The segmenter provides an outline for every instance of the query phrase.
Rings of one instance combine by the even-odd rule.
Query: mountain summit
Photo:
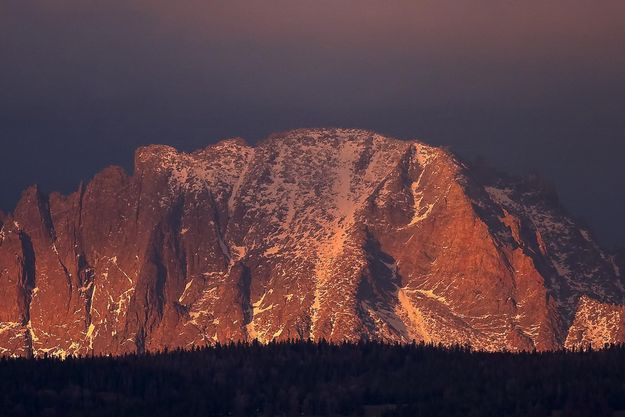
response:
[[[601,249],[588,230],[580,227],[561,207],[553,191],[537,180],[510,178],[465,164],[448,151],[416,141],[403,141],[360,130],[336,129],[308,129],[276,134],[252,148],[240,139],[229,139],[189,154],[167,146],[148,146],[136,150],[134,174],[128,175],[120,167],[108,167],[71,195],[44,194],[35,186],[25,191],[14,212],[0,217],[0,355],[119,354],[233,341],[301,339],[412,341],[470,345],[483,350],[546,350],[625,341],[625,266],[620,258]]]

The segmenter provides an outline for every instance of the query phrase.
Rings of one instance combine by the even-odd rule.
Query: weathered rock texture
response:
[[[600,249],[589,232],[579,227],[561,208],[553,192],[538,181],[511,179],[470,167],[445,150],[414,141],[402,141],[359,130],[297,130],[273,136],[252,148],[239,139],[227,140],[188,155],[166,146],[147,146],[136,151],[134,175],[129,176],[119,167],[109,167],[69,196],[43,194],[36,186],[26,190],[14,213],[0,216],[0,353],[18,355],[115,354],[240,340],[302,338],[341,340],[375,339],[404,342],[415,341],[470,344],[477,349],[500,350],[551,349],[625,341],[625,295],[622,260]]]

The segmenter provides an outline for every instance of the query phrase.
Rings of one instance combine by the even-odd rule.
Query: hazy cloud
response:
[[[113,162],[129,167],[133,148],[143,143],[160,142],[191,150],[226,136],[242,135],[253,141],[273,131],[297,127],[334,125],[369,128],[402,137],[419,137],[431,143],[451,145],[467,158],[482,154],[495,165],[514,172],[539,171],[555,183],[570,211],[586,218],[607,242],[625,244],[625,163],[625,119],[622,114],[625,107],[625,24],[625,2],[618,0],[592,1],[570,0],[546,1],[456,0],[420,1],[322,0],[314,1],[272,0],[186,1],[138,0],[78,1],[4,1],[0,9],[0,140],[2,147],[0,207],[11,210],[24,186],[37,181],[49,189],[72,190],[79,181]]]

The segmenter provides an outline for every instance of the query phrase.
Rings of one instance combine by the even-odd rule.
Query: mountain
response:
[[[563,210],[552,188],[535,178],[517,179],[464,163],[451,152],[416,141],[402,141],[361,130],[311,129],[275,134],[252,148],[241,139],[226,140],[189,154],[157,144],[136,150],[134,174],[109,166],[71,195],[45,194],[35,186],[26,190],[13,213],[0,216],[0,354],[13,355],[123,354],[238,340],[328,339],[333,341],[371,339],[402,342],[421,341],[448,344],[462,343],[484,350],[546,350],[625,341],[625,264],[620,257],[601,249],[591,234]]]

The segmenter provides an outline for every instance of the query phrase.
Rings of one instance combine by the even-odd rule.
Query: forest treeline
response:
[[[52,358],[0,360],[0,416],[178,416],[182,417],[219,416],[433,416],[604,416],[619,415],[625,408],[625,346],[611,346],[604,349],[573,352],[486,353],[473,351],[467,347],[446,347],[421,344],[396,345],[366,342],[354,344],[331,344],[324,342],[291,341],[262,345],[258,343],[221,345],[184,351],[180,350],[116,357],[70,357],[63,360]]]

